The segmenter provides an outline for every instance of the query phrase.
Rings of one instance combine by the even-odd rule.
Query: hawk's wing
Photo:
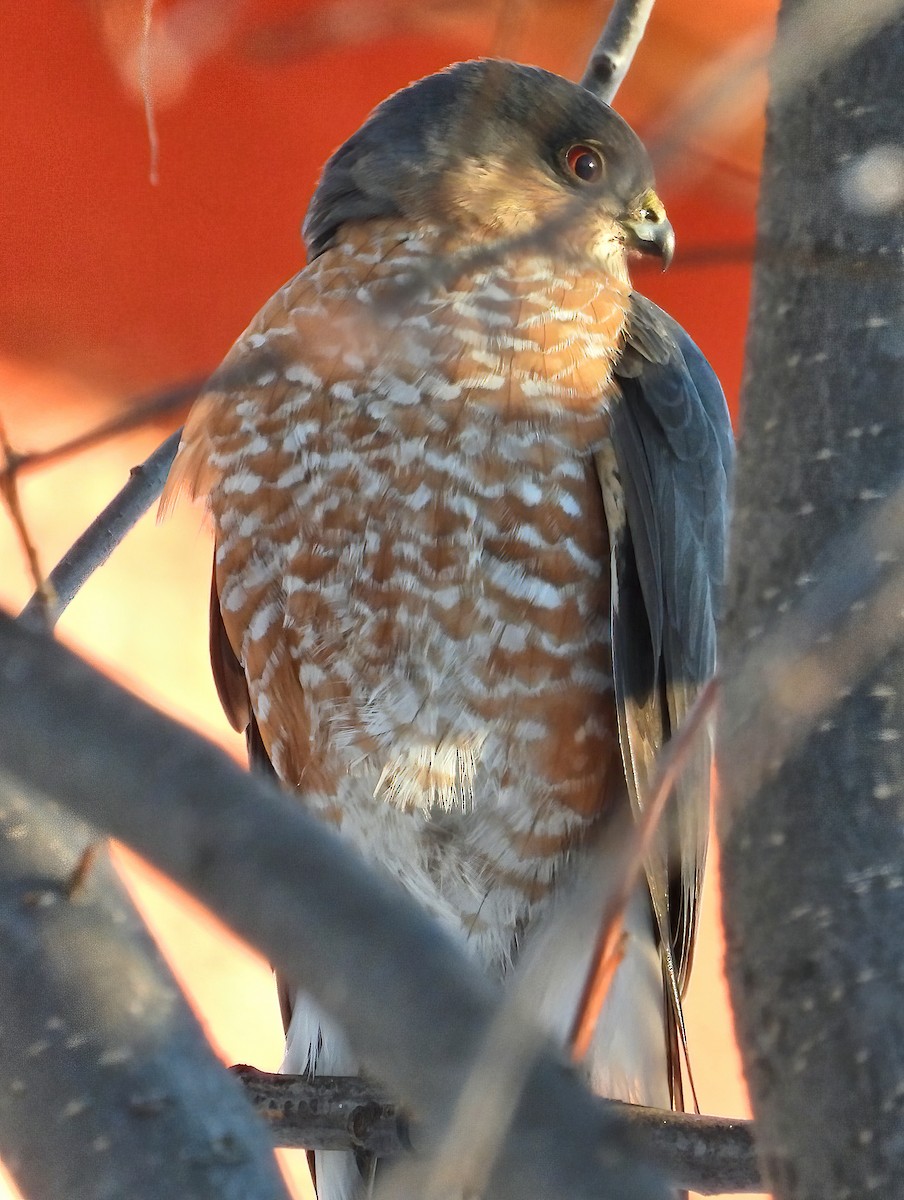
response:
[[[612,629],[613,669],[622,753],[630,797],[637,812],[645,806],[652,781],[654,760],[664,741],[679,727],[701,686],[714,674],[716,663],[715,633],[723,583],[733,442],[725,399],[714,372],[686,333],[665,313],[642,296],[632,296],[624,349],[616,368],[622,398],[612,407],[612,440],[624,504],[612,536]],[[657,921],[667,947],[668,968],[675,1000],[683,993],[691,966],[709,819],[711,747],[707,738],[699,738],[668,810],[647,870]]]

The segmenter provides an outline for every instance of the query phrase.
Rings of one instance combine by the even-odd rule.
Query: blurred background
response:
[[[2,71],[6,95],[0,110],[0,154],[5,176],[0,215],[0,416],[15,452],[49,449],[125,411],[152,392],[211,371],[264,300],[305,262],[298,230],[321,163],[383,97],[411,80],[460,59],[490,54],[514,58],[579,78],[609,5],[566,0],[32,0],[6,8]],[[658,0],[645,38],[616,106],[654,148],[669,144],[658,187],[677,233],[679,251],[668,275],[638,269],[634,282],[682,322],[714,364],[736,415],[752,260],[765,76],[745,68],[771,36],[777,0]],[[60,637],[137,693],[242,757],[242,747],[223,719],[209,675],[206,631],[210,546],[200,512],[182,507],[161,526],[149,515],[83,591],[61,622]],[[281,1054],[281,1027],[269,968],[189,899],[125,851],[116,852],[131,888],[222,1059],[275,1070]],[[23,470],[17,478],[23,513],[42,568],[47,570],[187,410],[176,407],[133,430],[59,462]],[[703,1111],[735,1116],[747,1111],[721,971],[717,872],[707,882],[701,942],[688,1011],[694,1077]],[[0,510],[0,604],[16,612],[31,593],[31,576],[6,509]],[[738,80],[728,121],[687,124],[680,115],[691,90],[712,77]],[[282,1156],[298,1196],[309,1194],[303,1155]]]

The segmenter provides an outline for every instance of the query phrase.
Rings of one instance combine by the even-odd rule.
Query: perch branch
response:
[[[311,1149],[365,1151],[384,1158],[396,1157],[410,1149],[418,1135],[398,1107],[373,1085],[356,1077],[325,1076],[316,1078],[265,1073],[245,1064],[231,1068],[244,1085],[251,1102],[269,1127],[277,1146]],[[667,1112],[609,1101],[612,1119],[634,1139],[644,1157],[655,1164],[678,1186],[709,1195],[726,1191],[754,1192],[762,1186],[754,1151],[752,1126],[750,1122]]]

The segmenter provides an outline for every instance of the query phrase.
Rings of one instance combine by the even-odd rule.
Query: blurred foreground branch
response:
[[[398,885],[374,878],[335,835],[268,783],[245,773],[216,748],[137,700],[59,645],[4,616],[0,621],[0,762],[24,793],[51,796],[129,845],[204,901],[347,1028],[354,1050],[416,1118],[427,1149],[448,1125],[456,1101],[493,1028],[502,994],[451,939],[411,903]],[[652,1170],[640,1166],[628,1138],[599,1099],[592,1097],[554,1051],[537,1037],[538,1048],[490,1183],[494,1198],[597,1197],[602,1191],[613,1200],[664,1196]]]
[[[781,38],[774,43],[771,23],[740,40],[676,90],[660,125],[647,143],[661,180],[667,171],[671,178],[680,171],[691,172],[698,161],[696,147],[729,142],[761,114],[762,94],[757,84],[769,66],[772,103],[795,101],[838,61],[851,54],[896,19],[904,6],[904,0],[860,0],[855,4],[840,4],[833,0],[802,0],[794,5],[785,5]]]
[[[24,791],[57,798],[99,826],[108,829],[195,893],[354,1032],[355,1049],[412,1114],[428,1147],[448,1125],[454,1102],[490,1037],[500,993],[444,935],[391,884],[373,879],[339,841],[290,799],[240,770],[211,746],[131,697],[62,648],[5,617],[0,620],[0,740],[0,761]],[[831,546],[803,608],[780,617],[770,634],[759,632],[753,656],[745,648],[728,667],[729,722],[723,744],[735,747],[732,760],[746,769],[748,786],[773,776],[837,696],[855,687],[900,635],[897,617],[904,603],[904,490],[875,506],[872,518]],[[598,1149],[605,1142],[610,1196],[659,1194],[629,1163],[631,1138],[610,1107],[588,1095],[555,1054],[540,1045],[492,1189],[495,1195],[594,1196],[600,1186]],[[830,675],[818,670],[826,637],[834,639]],[[662,1136],[673,1149],[673,1119],[662,1126]],[[702,1188],[701,1177],[681,1175]]]

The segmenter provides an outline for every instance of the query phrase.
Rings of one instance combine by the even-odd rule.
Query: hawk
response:
[[[487,60],[461,63],[389,97],[327,162],[303,226],[309,263],[267,303],[235,345],[190,413],[168,488],[205,499],[216,533],[210,649],[218,692],[232,724],[246,732],[251,757],[437,918],[497,978],[513,972],[521,947],[553,904],[565,865],[603,844],[618,854],[619,815],[644,809],[654,758],[715,668],[715,619],[723,573],[731,435],[723,394],[705,358],[675,321],[631,288],[627,264],[635,251],[670,260],[675,243],[643,145],[624,121],[584,88],[536,68]],[[692,756],[626,917],[626,947],[586,1066],[595,1087],[609,1095],[659,1106],[681,1105],[680,1002],[691,966],[708,826],[710,753],[702,743]],[[359,1070],[341,1031],[300,992],[283,983],[287,1072],[350,1074]],[[352,1154],[316,1154],[316,1179],[322,1200],[355,1196],[362,1182]],[[579,963],[543,1011],[550,1028],[562,1031],[581,981]]]

